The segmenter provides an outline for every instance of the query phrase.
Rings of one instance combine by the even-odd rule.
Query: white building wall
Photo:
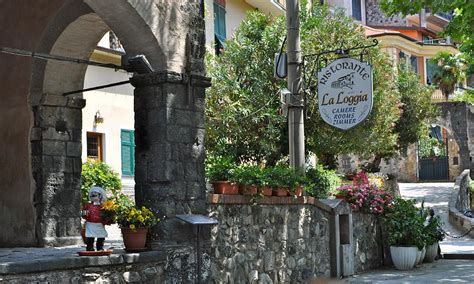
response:
[[[133,87],[129,84],[125,85],[83,93],[83,96],[86,101],[86,106],[83,110],[83,124],[82,139],[83,143],[82,156],[84,162],[87,158],[87,132],[95,132],[103,134],[103,161],[109,165],[116,171],[121,174],[121,142],[120,133],[121,129],[134,130],[133,91]],[[85,76],[85,88],[128,80],[130,75],[122,71],[116,72],[112,69],[89,66]],[[99,111],[104,120],[102,124],[94,125],[94,117],[97,111]]]

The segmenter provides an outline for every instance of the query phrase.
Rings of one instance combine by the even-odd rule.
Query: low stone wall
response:
[[[331,273],[330,233],[331,227],[331,213],[321,202],[310,197],[264,197],[252,204],[250,197],[242,196],[237,196],[210,195],[208,207],[211,217],[218,220],[219,224],[211,230],[211,263],[210,280],[219,283],[303,283],[310,279],[321,277],[330,277]],[[369,214],[362,214],[358,213],[353,215],[355,245],[353,247],[354,253],[355,271],[359,272],[382,265],[382,248],[377,242],[380,230],[376,218]]]
[[[33,283],[191,283],[195,282],[196,264],[194,246],[181,246],[177,247],[163,248],[158,251],[150,251],[139,253],[124,253],[119,251],[109,256],[79,257],[74,253],[70,253],[60,256],[49,257],[45,255],[35,259],[20,261],[0,262],[0,283],[28,284]],[[207,283],[209,278],[209,257],[206,252],[203,257],[202,278],[203,283]]]
[[[461,175],[457,177],[448,205],[449,209],[449,222],[456,227],[462,229],[463,231],[471,229],[474,225],[474,218],[470,218],[461,213],[466,209],[470,209],[469,204],[469,178],[470,170],[464,170]],[[474,237],[474,231],[471,231],[469,236]]]

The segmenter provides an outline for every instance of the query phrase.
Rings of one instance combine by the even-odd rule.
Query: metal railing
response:
[[[451,45],[452,43],[450,38],[444,38],[440,39],[427,39],[422,41],[423,44],[442,45]]]

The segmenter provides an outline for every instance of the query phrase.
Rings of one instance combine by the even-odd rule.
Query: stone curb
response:
[[[129,264],[151,262],[161,262],[166,260],[166,253],[163,251],[147,251],[149,252],[133,253],[113,254],[109,256],[95,256],[91,257],[71,256],[52,258],[42,258],[31,261],[10,262],[6,263],[0,263],[0,275],[5,274],[14,274],[38,272],[42,272],[54,270],[72,269],[76,269],[88,267],[106,266],[110,265]]]

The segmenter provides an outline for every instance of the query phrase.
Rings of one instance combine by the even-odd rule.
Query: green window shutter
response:
[[[224,42],[226,38],[226,31],[225,14],[226,12],[224,7],[216,3],[215,2],[213,6],[214,8],[214,25],[215,33],[216,37],[218,37],[220,41]]]
[[[135,147],[134,130],[125,130],[121,129],[121,147],[122,169],[122,175],[135,175]]]

